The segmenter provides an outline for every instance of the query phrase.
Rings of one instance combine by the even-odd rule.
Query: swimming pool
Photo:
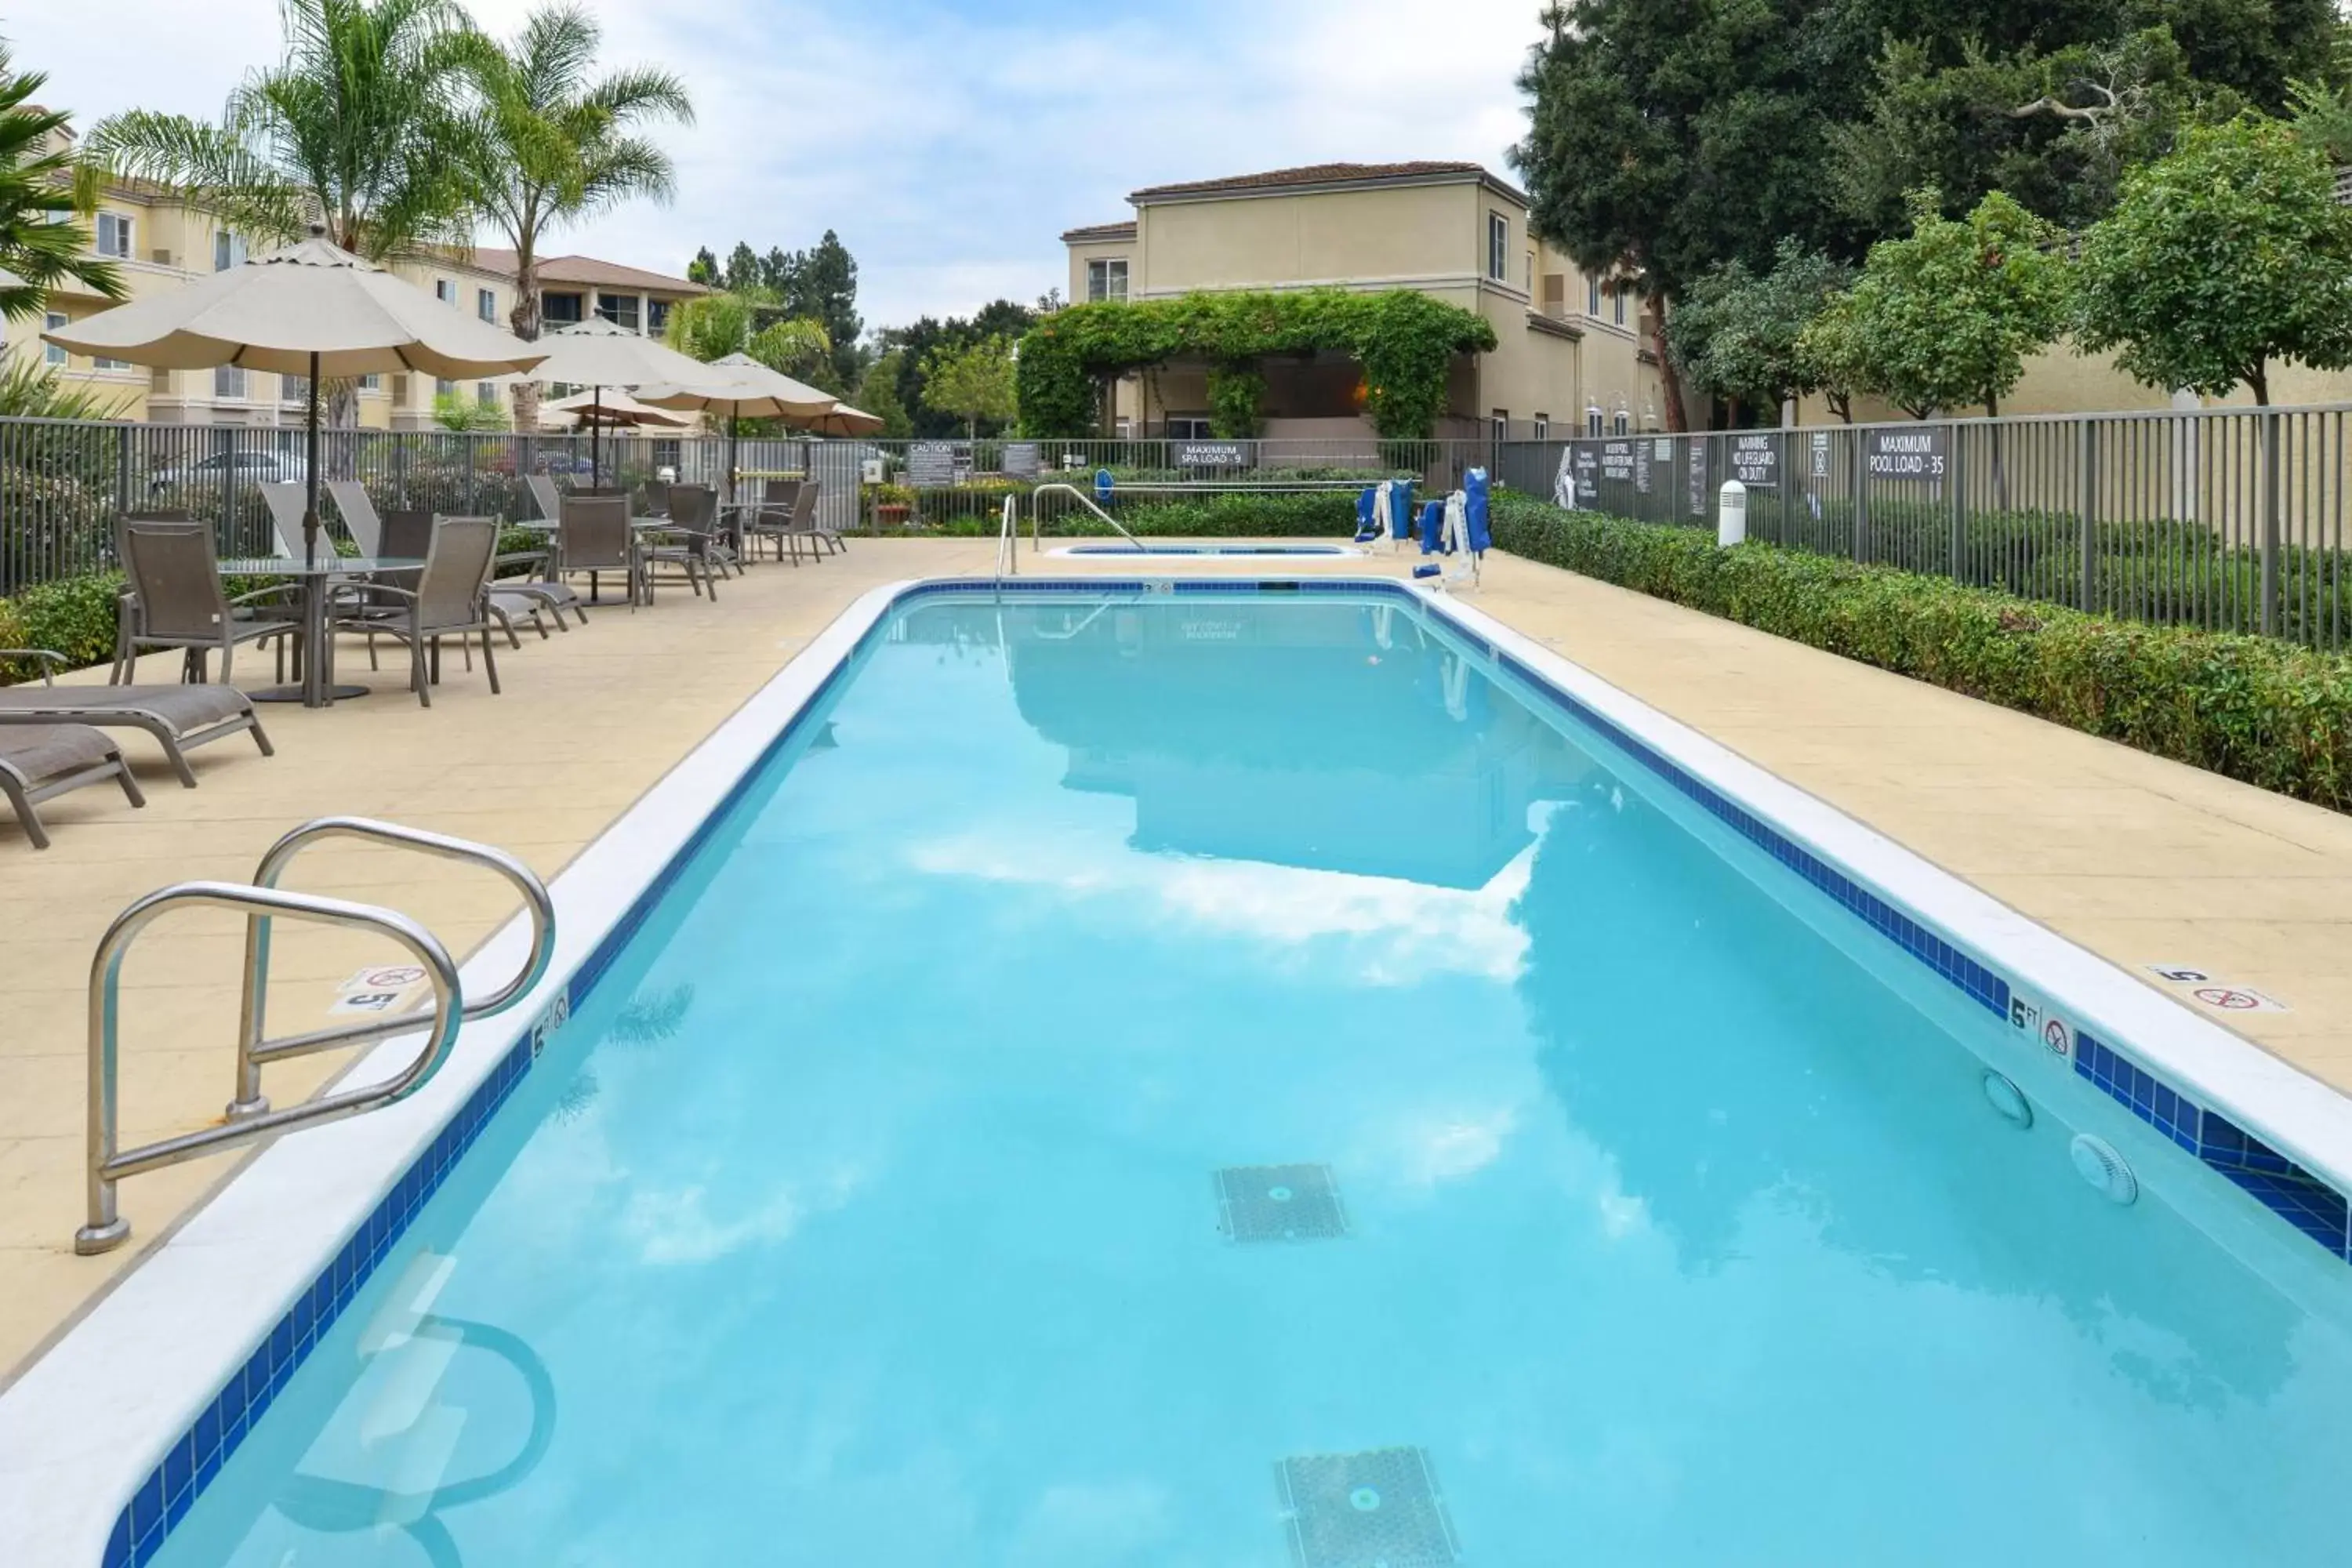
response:
[[[1345,544],[1307,542],[1163,543],[1146,540],[1136,543],[1084,543],[1058,547],[1048,553],[1058,556],[1200,557],[1247,557],[1275,559],[1324,559],[1360,557],[1362,551]]]
[[[1916,918],[1956,895],[1917,883],[1897,910],[1746,808],[1703,805],[1693,761],[1593,683],[1555,688],[1536,651],[1404,591],[1317,582],[1288,593],[1141,583],[926,594],[879,605],[750,724],[791,731],[711,823],[635,858],[657,885],[594,952],[568,954],[572,1016],[542,1042],[495,1049],[426,1170],[390,1184],[391,1213],[261,1365],[267,1413],[208,1406],[159,1470],[160,1563],[1266,1563],[1635,1562],[1644,1564],[2332,1562],[2351,1375],[2340,1210],[2333,1256],[2157,1131],[2158,1102],[2083,1031],[2060,1057],[2013,1018],[2028,992]],[[242,1181],[125,1287],[220,1288]],[[308,1205],[333,1201],[337,1152],[394,1128],[398,1110],[278,1145],[256,1165],[309,1161]],[[2137,1173],[2139,1202],[2121,1207],[2075,1176],[2074,1132],[2106,1138]],[[2013,1078],[2036,1115],[2021,1129],[1987,1103],[1988,1068]],[[1742,797],[1788,826],[1806,809],[1745,778]],[[2279,1086],[2256,1062],[2231,1087],[2257,1100]]]

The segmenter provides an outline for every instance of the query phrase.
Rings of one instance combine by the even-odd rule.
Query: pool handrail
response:
[[[275,1133],[377,1110],[409,1097],[429,1082],[447,1059],[462,1020],[462,993],[456,964],[441,943],[415,921],[391,910],[339,899],[226,882],[193,881],[164,888],[132,903],[108,926],[93,959],[89,1004],[88,1206],[85,1225],[75,1233],[74,1251],[87,1257],[111,1250],[128,1237],[131,1226],[118,1213],[116,1185],[123,1178],[185,1161],[217,1149],[257,1141]],[[436,994],[424,1048],[395,1076],[279,1110],[265,1112],[122,1151],[118,1148],[119,986],[121,963],[133,939],[169,910],[194,905],[244,909],[251,919],[257,913],[374,931],[407,948],[427,973]],[[389,1036],[414,1027],[416,1015],[361,1026],[344,1043]]]
[[[509,983],[478,1003],[461,1007],[461,1022],[501,1014],[539,982],[552,961],[555,924],[551,897],[540,879],[510,853],[463,839],[366,817],[331,816],[315,819],[285,834],[260,859],[253,885],[274,890],[289,865],[307,847],[324,838],[341,837],[383,842],[487,868],[501,875],[520,892],[532,925],[532,947],[520,970]],[[272,1041],[264,1038],[270,937],[270,916],[260,913],[248,917],[245,954],[246,989],[240,1017],[236,1092],[226,1111],[232,1121],[268,1111],[268,1101],[260,1092],[259,1069],[268,1063],[361,1043],[425,1021],[420,1011],[374,1022],[331,1027]]]

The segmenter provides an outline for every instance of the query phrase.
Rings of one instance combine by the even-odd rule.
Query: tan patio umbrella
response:
[[[116,307],[43,335],[45,341],[74,352],[167,369],[202,369],[223,364],[309,377],[307,468],[309,494],[303,523],[307,563],[315,563],[319,527],[320,380],[411,371],[448,379],[483,379],[530,370],[546,358],[544,351],[447,306],[377,266],[329,243],[315,225],[309,239],[218,272],[182,290]]]
[[[593,412],[604,405],[605,388],[634,388],[701,375],[708,366],[660,342],[597,317],[551,331],[537,342],[547,353],[531,375],[536,380],[588,386],[589,424],[592,431],[592,482],[601,482],[601,458],[597,432],[609,422]],[[582,399],[558,400],[562,406],[576,405]]]
[[[887,422],[880,417],[855,408],[845,404],[839,404],[829,413],[803,421],[793,421],[797,426],[817,435],[831,437],[853,437],[875,434],[885,428]]]
[[[641,402],[662,408],[715,413],[727,420],[729,443],[728,489],[731,496],[737,480],[735,421],[741,418],[807,418],[822,416],[839,405],[837,399],[740,356],[731,356],[743,363],[719,363],[698,365],[698,374],[675,382],[638,387],[635,397]]]
[[[641,403],[626,393],[600,387],[541,404],[542,424],[560,428],[642,426],[682,427],[692,423],[692,416],[653,407]]]

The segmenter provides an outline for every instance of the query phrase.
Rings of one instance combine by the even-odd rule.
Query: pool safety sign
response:
[[[1635,443],[1633,460],[1634,481],[1637,493],[1643,495],[1651,494],[1653,488],[1653,443],[1645,440]]]
[[[1629,440],[1617,439],[1604,442],[1601,447],[1600,463],[1601,478],[1617,482],[1631,482],[1634,479],[1635,468],[1634,442]]]
[[[1172,448],[1173,466],[1182,468],[1239,468],[1251,466],[1252,449],[1248,444],[1238,441],[1195,441],[1175,443]]]
[[[1687,508],[1690,517],[1706,518],[1712,515],[1712,491],[1710,484],[1708,439],[1703,436],[1687,437],[1686,475]]]
[[[1734,434],[1730,438],[1731,476],[1750,490],[1777,489],[1780,483],[1781,436],[1775,433]]]
[[[1572,446],[1562,451],[1553,488],[1553,503],[1566,510],[1577,510],[1591,506],[1597,499],[1597,460],[1594,453],[1583,447]]]
[[[2145,966],[2149,973],[2192,1001],[2211,1011],[2227,1014],[2291,1012],[2286,1005],[2254,988],[2223,977],[2200,965],[2176,963],[2153,963]]]
[[[427,980],[426,970],[417,965],[375,965],[357,972],[339,987],[337,1001],[329,1008],[331,1014],[387,1014],[395,1010],[404,996]]]
[[[2038,999],[2011,987],[2011,1022],[2013,1028],[2038,1040],[2045,1048],[2061,1058],[2071,1059],[2074,1051],[2074,1030],[2067,1021]]]
[[[1916,429],[1872,429],[1866,433],[1865,459],[1868,475],[1874,479],[1936,479],[1945,475],[1947,463],[1947,432],[1941,427]]]

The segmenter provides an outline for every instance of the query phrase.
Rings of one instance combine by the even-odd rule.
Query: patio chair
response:
[[[588,574],[594,596],[604,573],[622,573],[633,610],[644,587],[643,557],[632,530],[626,501],[619,498],[584,498],[574,496],[563,500],[552,563],[559,578]]]
[[[117,782],[134,808],[146,803],[115,744],[98,731],[85,726],[20,722],[13,716],[0,714],[0,796],[5,796],[34,849],[47,849],[51,841],[35,807],[39,803],[67,792],[111,778]]]
[[[669,515],[671,504],[670,493],[673,487],[670,482],[658,479],[647,479],[641,487],[639,497],[640,510],[642,515],[652,517],[665,517]]]
[[[470,668],[470,637],[479,634],[491,693],[502,692],[495,664],[493,623],[488,605],[488,585],[495,556],[499,525],[495,518],[453,517],[438,519],[414,590],[372,580],[362,587],[362,607],[338,618],[339,628],[374,634],[391,636],[408,645],[411,657],[411,685],[424,707],[431,706],[430,687],[440,679],[441,640],[451,636],[459,638]]]
[[[383,553],[381,548],[383,537],[382,523],[375,508],[363,485],[355,480],[335,480],[327,482],[326,488],[362,555],[372,557]]]
[[[299,615],[297,586],[287,583],[229,598],[223,592],[210,525],[192,522],[131,521],[121,531],[123,563],[135,606],[121,624],[113,684],[122,685],[140,652],[158,648],[184,649],[184,680],[205,681],[207,656],[215,649],[221,653],[220,685],[230,685],[235,648],[250,642],[277,639],[281,679],[286,642],[296,631]]]
[[[838,530],[824,521],[822,509],[823,495],[822,481],[812,479],[805,482],[804,493],[807,499],[807,531],[814,540],[823,542],[835,552],[845,553],[845,545]]]
[[[799,489],[775,533],[790,548],[794,564],[799,564],[799,544],[804,539],[809,542],[812,562],[820,558],[824,531],[817,525],[815,514],[821,490],[817,480],[801,481]]]
[[[655,567],[666,565],[678,568],[687,583],[698,595],[707,592],[714,602],[718,542],[716,537],[717,491],[703,486],[679,485],[671,487],[669,524],[662,542],[645,552],[645,568],[649,584]]]
[[[27,658],[41,663],[41,684],[0,688],[0,722],[36,720],[102,729],[129,728],[143,731],[156,742],[183,785],[193,788],[197,782],[184,756],[186,750],[240,732],[250,732],[263,755],[274,755],[274,748],[258,722],[249,698],[224,684],[55,686],[50,668],[65,668],[68,661],[59,653],[44,649],[0,649],[0,658]]]
[[[763,480],[761,504],[748,511],[744,531],[748,546],[752,541],[766,539],[774,544],[778,560],[783,559],[785,545],[791,532],[792,519],[803,490],[813,483],[807,480],[771,479]]]
[[[118,591],[117,637],[113,666],[109,674],[110,684],[119,684],[128,677],[123,666],[128,655],[130,628],[137,608],[137,597],[127,578]],[[191,524],[195,520],[186,508],[163,508],[125,512],[118,519],[115,532],[115,559],[119,564],[127,558],[122,538],[122,528],[133,522],[163,522]]]

